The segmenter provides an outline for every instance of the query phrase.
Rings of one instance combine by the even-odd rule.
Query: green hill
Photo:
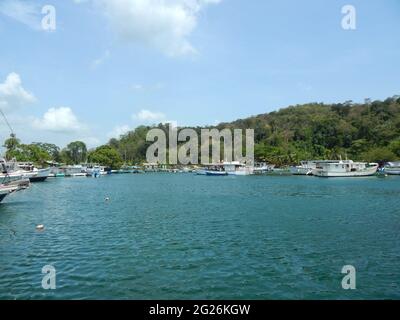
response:
[[[292,106],[278,111],[254,116],[229,123],[221,123],[216,128],[246,129],[250,128],[255,130],[255,156],[258,161],[266,161],[279,165],[293,164],[306,159],[331,159],[347,156],[354,160],[377,161],[388,161],[400,159],[400,97],[396,96],[382,101],[367,102],[363,104],[353,104],[349,102],[342,104],[333,104],[311,103],[303,105]],[[135,130],[124,135],[119,139],[113,139],[108,143],[120,152],[121,156],[129,162],[140,162],[145,160],[146,150],[149,144],[145,142],[146,133],[151,127],[140,126]],[[167,131],[166,126],[160,124],[158,127]],[[195,128],[198,132],[201,128]]]

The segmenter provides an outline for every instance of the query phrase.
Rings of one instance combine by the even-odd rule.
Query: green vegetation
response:
[[[118,169],[122,167],[123,162],[121,157],[117,150],[109,146],[106,145],[104,146],[99,147],[93,151],[89,152],[88,161],[91,163],[98,163],[104,166],[108,167],[112,169]]]
[[[6,154],[6,159],[10,160],[15,158],[17,161],[26,162],[32,162],[36,164],[42,165],[46,162],[50,161],[55,162],[69,164],[79,164],[87,161],[87,149],[85,144],[79,141],[71,143],[66,148],[62,150],[56,145],[47,143],[43,143],[21,144],[19,140],[13,135],[5,141],[4,146],[7,149]]]
[[[337,159],[341,156],[357,160],[370,161],[390,161],[400,158],[400,97],[394,97],[381,101],[367,102],[363,104],[355,104],[348,102],[341,104],[331,104],[313,103],[302,105],[292,106],[278,111],[251,117],[229,123],[222,123],[217,126],[218,129],[247,129],[251,128],[255,130],[255,155],[257,161],[264,161],[279,165],[295,164],[302,160],[309,159]],[[108,144],[118,150],[121,156],[129,162],[136,163],[145,161],[145,156],[148,145],[145,140],[146,134],[150,127],[141,127],[122,136],[118,139],[112,139]],[[167,126],[159,124],[157,127],[168,133]],[[194,128],[198,133],[202,128]]]
[[[218,124],[217,129],[255,129],[255,155],[257,161],[264,161],[279,165],[285,165],[294,164],[306,159],[333,159],[347,156],[351,159],[373,162],[380,161],[392,161],[400,158],[400,97],[396,96],[382,101],[372,101],[368,100],[363,104],[355,104],[348,102],[341,104],[329,104],[315,103],[293,106],[277,111],[227,123]],[[7,158],[15,157],[22,161],[41,161],[52,160],[69,164],[75,164],[87,161],[118,169],[122,164],[137,164],[145,162],[146,150],[151,143],[146,141],[146,133],[154,127],[141,126],[117,139],[111,139],[108,144],[88,153],[85,144],[79,141],[69,144],[65,149],[60,151],[59,147],[49,144],[37,143],[29,145],[23,145],[13,136],[4,143],[7,150]],[[159,123],[158,127],[167,133],[169,128],[165,125]],[[194,128],[199,134],[201,128]]]

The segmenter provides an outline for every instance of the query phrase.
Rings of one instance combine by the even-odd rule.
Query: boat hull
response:
[[[236,171],[232,172],[227,172],[228,175],[237,176],[248,176],[253,174],[252,172],[244,171]]]
[[[43,182],[48,178],[47,176],[43,177],[39,176],[34,176],[36,177],[29,177],[30,182]]]
[[[291,167],[290,169],[290,173],[293,175],[311,175],[313,174],[313,170],[311,168],[295,167]]]
[[[0,188],[0,202],[2,202],[3,201],[5,197],[14,192],[20,190],[20,188],[19,186],[11,185],[1,185]]]
[[[400,169],[398,169],[394,170],[385,168],[385,171],[384,172],[389,175],[400,175]]]
[[[229,175],[225,172],[221,171],[222,172],[218,171],[206,171],[206,175],[209,176],[226,176]]]
[[[0,203],[3,201],[8,194],[4,193],[0,194]]]

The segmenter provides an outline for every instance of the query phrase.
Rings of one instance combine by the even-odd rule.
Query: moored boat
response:
[[[316,168],[312,172],[314,176],[321,177],[360,177],[371,176],[375,175],[379,167],[378,163],[353,162],[352,160],[347,160],[343,161],[341,160],[337,160],[339,161],[319,162],[316,164]]]
[[[15,172],[19,172],[21,173],[23,178],[28,179],[32,182],[42,182],[44,181],[50,176],[51,172],[51,168],[41,169],[36,168],[32,163],[16,163],[17,171]]]
[[[0,184],[0,201],[1,203],[4,199],[4,198],[13,193],[27,188],[28,186],[29,188],[29,180],[22,180],[18,181],[13,181],[8,183],[2,184]]]
[[[294,166],[290,168],[290,170],[291,174],[296,175],[312,175],[312,171],[315,169],[318,162],[328,162],[330,161],[314,160],[309,160],[307,161],[301,161],[299,166]]]
[[[249,165],[247,165],[238,161],[233,161],[235,162],[224,162],[223,164],[223,168],[224,170],[228,175],[245,176],[254,174],[254,167]]]
[[[195,171],[197,175],[216,176],[225,176],[229,174],[225,171],[224,165],[223,163],[219,163],[217,164],[213,164],[207,165]]]
[[[400,162],[390,162],[386,164],[384,168],[384,172],[389,175],[400,175]]]

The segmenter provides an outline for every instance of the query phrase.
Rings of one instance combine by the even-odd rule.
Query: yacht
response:
[[[390,162],[386,164],[384,168],[384,172],[389,175],[400,175],[400,162]]]
[[[321,162],[317,162],[316,168],[312,170],[312,174],[318,177],[354,177],[371,176],[375,175],[379,167],[378,163],[353,162],[352,160],[347,160],[343,161],[339,160],[337,161]]]

